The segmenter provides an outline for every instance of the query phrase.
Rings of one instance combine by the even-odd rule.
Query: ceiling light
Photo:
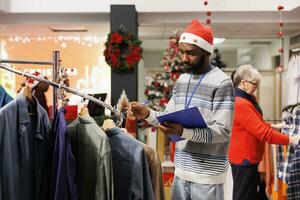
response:
[[[86,27],[82,26],[53,26],[49,27],[51,31],[56,32],[86,32],[88,31]]]
[[[226,39],[224,38],[214,38],[213,43],[214,44],[219,44],[223,43]]]

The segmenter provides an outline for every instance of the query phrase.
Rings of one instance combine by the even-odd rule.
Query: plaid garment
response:
[[[278,148],[277,155],[278,167],[277,165],[278,173],[278,178],[282,179],[285,183],[288,183],[291,175],[290,176],[290,171],[291,165],[293,161],[295,149],[295,146],[290,145],[286,146],[287,148],[286,152],[287,152],[285,157],[284,152],[284,146],[282,145],[277,145],[277,150]],[[282,114],[287,116],[283,118],[288,120],[285,120],[288,125],[288,126],[284,127],[281,132],[289,136],[296,135],[300,134],[300,107],[296,107],[292,113],[286,114],[288,113],[284,113]]]
[[[290,174],[287,191],[287,199],[290,200],[299,200],[300,198],[300,144],[298,144],[298,145],[294,147],[294,154],[289,170],[289,174]]]

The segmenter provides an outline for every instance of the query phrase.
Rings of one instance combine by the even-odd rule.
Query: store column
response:
[[[116,105],[117,102],[121,94],[123,89],[124,89],[129,99],[129,101],[133,101],[137,100],[138,94],[137,96],[138,72],[138,66],[136,66],[133,71],[127,72],[119,72],[111,71],[111,101],[112,105]],[[138,32],[137,13],[134,5],[111,5],[110,18],[110,26],[111,32],[118,31],[121,26],[123,26],[129,32],[137,36],[138,36]]]

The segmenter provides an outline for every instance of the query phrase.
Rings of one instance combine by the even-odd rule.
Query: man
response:
[[[182,55],[182,62],[187,73],[181,75],[174,86],[172,97],[166,107],[166,111],[170,112],[196,106],[201,113],[207,125],[207,128],[184,128],[179,124],[167,122],[160,125],[155,116],[163,114],[154,111],[137,102],[133,102],[128,112],[128,114],[140,119],[145,119],[150,123],[158,126],[166,135],[175,134],[184,139],[176,143],[175,162],[175,177],[172,190],[172,200],[188,199],[197,200],[220,200],[224,199],[223,188],[228,167],[227,151],[230,137],[232,123],[234,103],[233,88],[231,79],[217,67],[211,66],[209,59],[213,49],[213,36],[211,28],[203,25],[194,19],[181,35],[179,43]]]

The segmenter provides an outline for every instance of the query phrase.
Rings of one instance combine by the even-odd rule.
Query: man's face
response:
[[[207,66],[204,66],[206,57],[208,54],[203,50],[199,47],[195,45],[186,43],[180,43],[179,45],[181,52],[181,59],[183,63],[184,68],[187,73],[194,73],[199,71],[199,69],[203,69]]]

